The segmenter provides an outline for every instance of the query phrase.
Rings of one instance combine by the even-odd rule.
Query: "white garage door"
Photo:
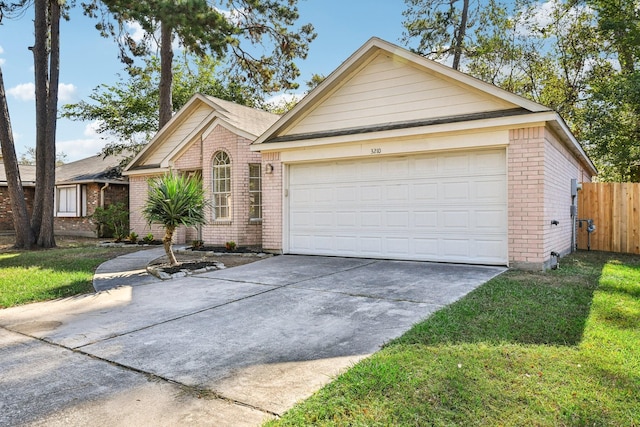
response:
[[[506,151],[502,150],[464,152],[396,157],[374,157],[353,160],[289,165],[288,225],[288,253],[416,260],[425,260],[485,264],[506,264],[508,255],[507,234]]]

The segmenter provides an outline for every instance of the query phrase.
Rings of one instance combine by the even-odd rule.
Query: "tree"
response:
[[[21,165],[36,165],[36,152],[34,147],[28,147],[24,153],[21,153],[18,162]],[[66,162],[67,156],[64,152],[56,152],[56,166],[60,166]]]
[[[587,150],[593,156],[600,171],[600,179],[604,180],[640,182],[640,72],[637,64],[640,59],[640,10],[635,2],[616,0],[587,0],[586,5],[594,10],[597,21],[596,29],[602,41],[603,55],[607,55],[608,61],[592,68],[590,84],[587,90],[588,102],[584,108],[583,127],[583,136]]]
[[[75,120],[94,121],[98,123],[97,132],[102,135],[114,137],[115,142],[109,142],[102,151],[102,155],[113,155],[128,150],[134,156],[158,130],[158,123],[160,64],[159,57],[145,58],[143,66],[130,68],[130,73],[113,85],[102,85],[95,88],[89,98],[92,102],[84,101],[63,106],[61,116]],[[178,61],[174,61],[173,68],[174,83],[172,87],[173,110],[177,111],[196,93],[200,93],[250,106],[258,105],[262,100],[255,95],[250,88],[236,82],[222,78],[216,73],[218,62],[209,57],[195,58],[185,55]]]
[[[24,195],[22,183],[20,177],[9,112],[6,100],[6,96],[2,71],[0,66],[0,143],[5,170],[8,188],[13,221],[15,232],[15,239],[14,248],[29,249],[34,241],[34,238],[30,223]]]
[[[27,227],[22,217],[26,209],[26,204],[15,187],[21,185],[11,130],[11,126],[3,84],[0,103],[3,111],[0,116],[3,148],[3,152],[6,156],[5,167],[14,187],[10,192],[11,202],[15,208],[14,215],[17,247],[30,248],[34,241],[41,247],[47,248],[55,246],[53,226],[55,175],[55,134],[56,128],[59,73],[59,26],[62,15],[61,4],[56,0],[33,0],[35,42],[31,49],[34,55],[36,113],[36,188],[30,225]],[[0,2],[0,18],[8,12],[22,14],[32,3],[27,0],[12,2]]]
[[[170,173],[150,181],[148,197],[143,209],[142,214],[149,224],[161,224],[165,230],[163,241],[165,251],[171,265],[173,266],[178,264],[172,249],[173,234],[178,226],[183,225],[187,227],[201,225],[206,223],[205,211],[208,206],[201,179],[194,176],[190,177]]]
[[[159,128],[170,119],[173,110],[171,97],[173,48],[172,43],[175,36],[185,50],[203,56],[208,53],[217,59],[226,61],[230,71],[243,85],[248,84],[262,92],[269,93],[296,88],[295,79],[300,75],[294,59],[306,57],[309,43],[315,38],[312,25],[306,24],[295,30],[291,29],[299,17],[296,5],[297,0],[235,0],[221,1],[193,0],[186,2],[177,2],[170,0],[148,0],[133,2],[126,0],[102,0],[109,10],[102,11],[98,29],[105,35],[111,35],[121,42],[121,59],[130,66],[133,62],[128,52],[136,56],[150,52],[148,42],[160,30],[160,41],[159,45],[161,66],[159,90]],[[142,43],[135,41],[126,31],[126,22],[135,21],[146,31],[147,37]],[[98,16],[100,7],[97,0],[93,1],[84,7],[90,16]],[[267,45],[270,52],[257,56],[255,52]],[[223,7],[229,7],[231,11],[225,12]]]
[[[479,5],[474,8],[470,8],[470,0],[404,0],[408,7],[402,14],[406,20],[402,23],[406,31],[403,36],[403,42],[408,43],[415,38],[419,38],[418,46],[414,51],[430,58],[439,60],[443,60],[452,57],[452,69],[460,69],[461,60],[468,48],[467,31],[477,25],[480,10]]]

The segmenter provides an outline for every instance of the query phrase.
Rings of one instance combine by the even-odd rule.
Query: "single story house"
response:
[[[146,225],[140,215],[148,178],[170,170],[202,174],[204,185],[214,205],[210,223],[199,230],[182,230],[178,242],[200,239],[214,244],[232,240],[241,245],[255,245],[276,253],[320,255],[502,265],[539,269],[549,267],[553,254],[571,252],[575,195],[571,182],[589,182],[597,170],[560,116],[551,109],[486,83],[377,38],[370,39],[283,117],[197,94],[125,169],[131,185],[131,226],[140,235]]]
[[[4,162],[2,161],[2,157],[0,154],[0,234],[13,234],[14,232],[12,209],[9,194]],[[35,193],[35,174],[36,176],[35,166],[29,165],[20,165],[19,168],[23,189],[25,199],[29,213],[32,212],[34,193]]]
[[[262,154],[263,176],[263,247],[274,252],[503,265],[540,269],[550,266],[552,252],[567,254],[572,247],[572,179],[586,183],[598,172],[561,117],[550,109],[377,38],[372,38],[253,143],[251,149]]]
[[[263,201],[261,191],[261,182],[263,175],[260,154],[250,150],[249,145],[279,118],[280,116],[213,97],[196,94],[186,103],[129,164],[122,173],[129,178],[130,192],[130,228],[142,237],[150,233],[160,239],[164,233],[159,225],[149,226],[141,214],[147,194],[149,180],[171,171],[183,174],[195,174],[202,178],[204,189],[213,201],[208,224],[197,228],[179,228],[175,235],[176,242],[182,243],[200,240],[213,245],[223,245],[231,240],[240,246],[262,247],[262,219]]]
[[[97,236],[95,224],[91,222],[90,217],[98,206],[103,208],[116,203],[124,203],[127,210],[129,201],[128,181],[121,174],[120,162],[123,156],[110,156],[105,158],[99,154],[84,159],[56,166],[55,206],[54,231],[56,235],[64,235],[93,237]],[[13,232],[14,230],[5,172],[4,164],[0,164],[0,232]],[[19,165],[20,173],[29,212],[31,212],[35,190],[35,166],[27,165]]]

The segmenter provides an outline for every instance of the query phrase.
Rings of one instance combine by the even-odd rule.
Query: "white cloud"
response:
[[[145,38],[146,32],[141,26],[138,22],[130,21],[125,24],[128,32],[131,38],[137,43],[141,42]]]
[[[292,101],[296,101],[297,102],[301,100],[307,93],[284,93],[282,94],[276,95],[266,100],[265,103],[273,107],[283,106],[288,103]]]
[[[24,83],[16,86],[7,90],[7,93],[17,99],[24,101],[35,100],[35,83]]]
[[[6,61],[4,58],[0,58],[0,66],[4,65]]]
[[[17,99],[24,101],[28,101],[35,100],[35,83],[23,83],[7,90],[7,93]],[[71,100],[77,91],[77,87],[72,84],[59,83],[59,100],[63,101],[67,101]]]
[[[559,17],[557,15],[557,11],[564,7],[558,0],[548,0],[537,3],[525,10],[521,10],[520,18],[516,21],[517,31],[518,35],[539,37],[544,34],[542,30],[554,24],[554,19],[560,19],[557,24],[559,31],[571,29],[570,22],[582,14],[594,16],[595,12],[588,6],[573,6]]]
[[[77,139],[61,141],[57,141],[56,144],[57,151],[65,153],[67,156],[66,160],[70,162],[97,155],[106,144],[106,140],[98,138],[88,138],[84,139]]]
[[[94,120],[86,125],[84,130],[83,135],[89,137],[97,137],[98,135],[97,129],[99,128],[101,124],[101,120]]]
[[[77,87],[76,86],[72,84],[60,83],[58,87],[59,91],[58,96],[60,101],[69,101],[73,98],[77,91]]]
[[[0,54],[3,54],[4,52],[4,50],[2,46],[0,44]]]

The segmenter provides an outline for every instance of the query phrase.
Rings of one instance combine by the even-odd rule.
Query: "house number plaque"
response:
[[[371,148],[370,150],[370,154],[381,154],[382,150],[381,148]]]

